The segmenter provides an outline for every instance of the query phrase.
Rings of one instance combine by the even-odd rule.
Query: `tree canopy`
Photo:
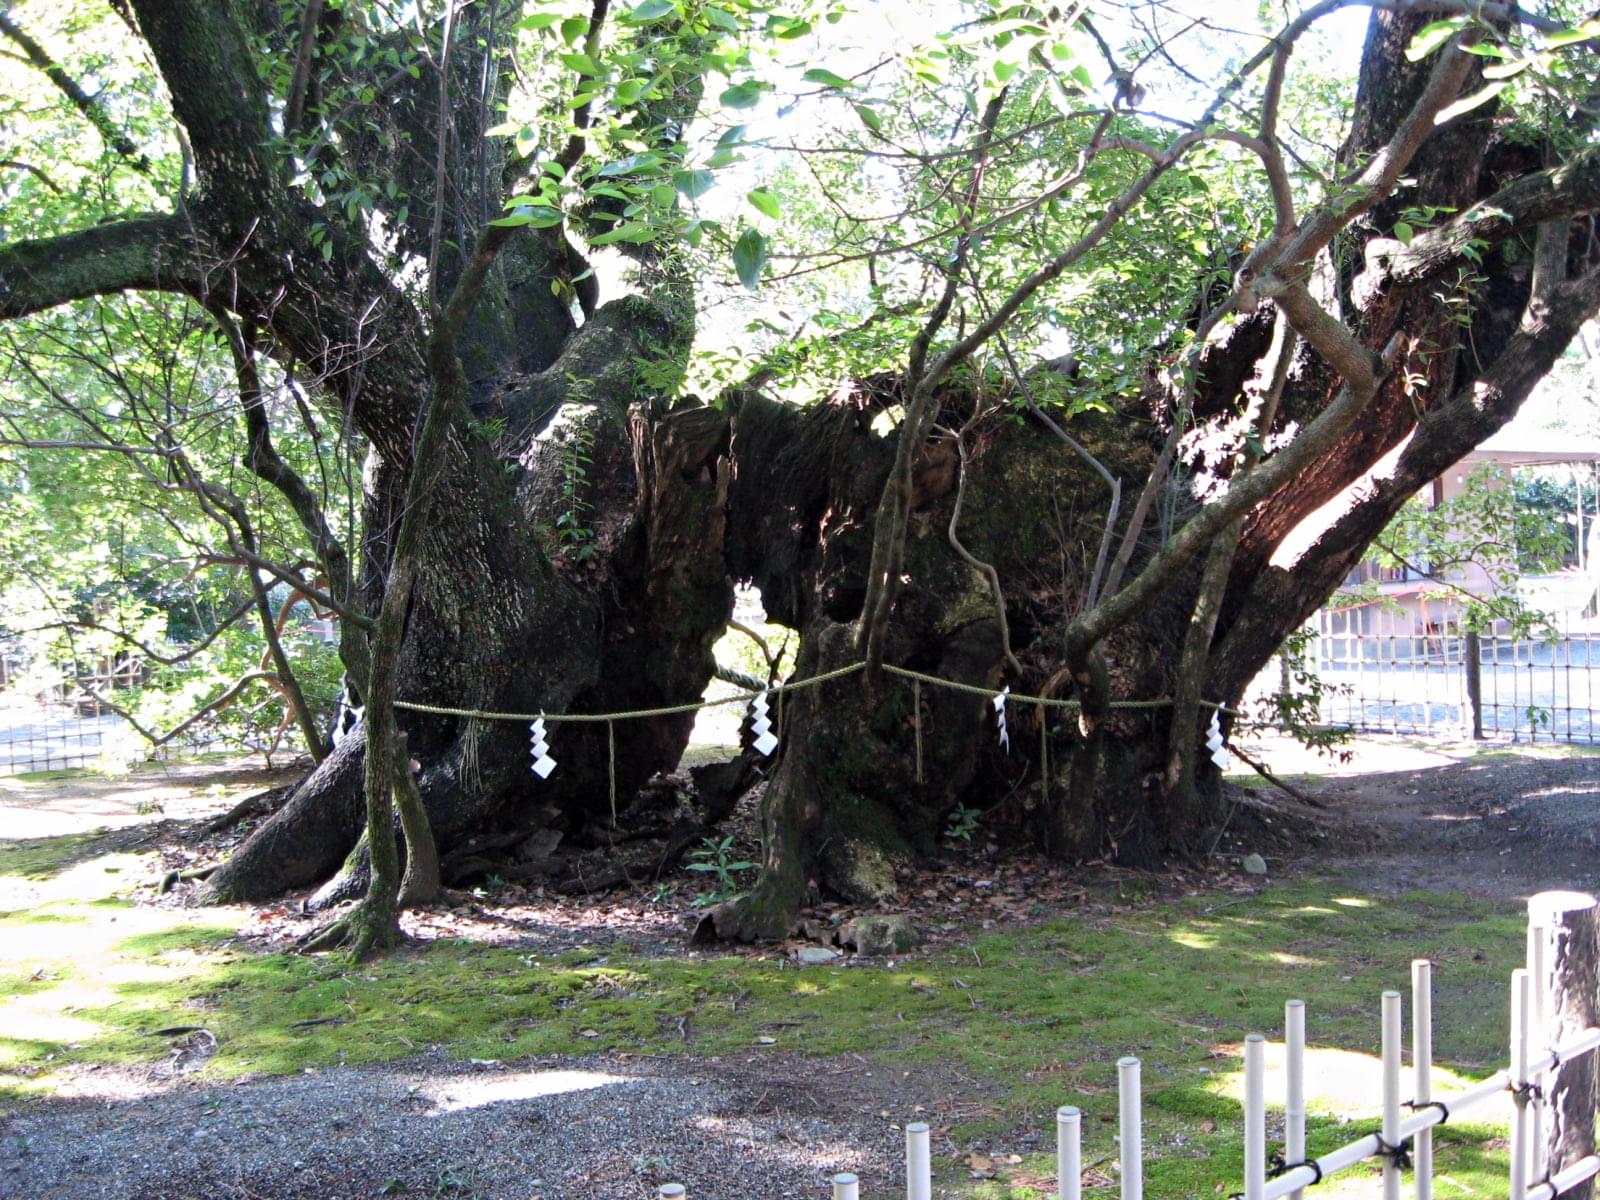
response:
[[[567,730],[571,768],[536,791],[524,765],[525,727],[492,714],[656,712],[699,695],[738,579],[753,581],[774,620],[800,630],[802,675],[865,665],[863,677],[794,695],[766,798],[762,884],[709,922],[726,937],[780,933],[810,884],[869,900],[893,893],[893,867],[974,790],[1019,797],[1002,818],[1058,855],[1187,853],[1214,812],[1216,776],[1195,754],[1206,724],[1340,580],[1411,494],[1506,421],[1598,307],[1593,22],[1576,9],[1460,0],[1329,0],[1283,13],[1161,3],[855,5],[684,0],[588,3],[126,0],[109,6],[16,3],[0,19],[8,100],[0,224],[7,521],[9,626],[100,647],[202,643],[145,714],[151,729],[247,685],[269,686],[320,761],[332,677],[284,635],[286,604],[337,615],[343,671],[364,712],[364,738],[332,750],[286,808],[211,879],[215,895],[249,896],[326,879],[369,880],[372,900],[339,934],[387,941],[402,881],[390,797],[398,800],[410,865],[404,895],[425,897],[440,866],[545,829],[615,852],[621,800],[682,751],[682,714]],[[1021,774],[980,752],[981,699],[902,697],[886,667],[1038,696],[1039,749]],[[932,780],[922,770],[926,736],[948,757]],[[1330,518],[1323,506],[1383,464]]]

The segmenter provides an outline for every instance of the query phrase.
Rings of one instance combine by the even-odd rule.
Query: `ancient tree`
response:
[[[1590,33],[1567,14],[1475,0],[1393,0],[1373,5],[1358,77],[1344,82],[1304,53],[1343,0],[1312,5],[1264,37],[1236,36],[1161,9],[978,5],[961,26],[877,55],[834,53],[828,30],[868,18],[842,8],[649,1],[630,7],[438,2],[400,21],[383,5],[127,0],[122,52],[148,67],[157,119],[136,145],[117,110],[78,80],[71,36],[33,37],[24,4],[0,31],[102,141],[113,211],[69,228],[10,227],[0,253],[0,315],[20,330],[60,307],[125,293],[177,295],[209,326],[232,374],[240,460],[298,522],[312,561],[284,564],[235,534],[229,551],[340,615],[342,662],[366,717],[208,882],[213,896],[252,899],[321,884],[323,902],[369,890],[370,904],[338,930],[367,944],[392,938],[395,896],[425,897],[439,868],[490,852],[581,885],[555,844],[607,854],[640,819],[633,797],[683,753],[687,714],[555,727],[561,769],[545,780],[527,770],[527,725],[492,714],[631,712],[693,701],[708,683],[737,580],[755,584],[771,619],[798,631],[797,678],[865,666],[785,698],[780,756],[762,795],[767,855],[757,889],[707,924],[724,937],[780,936],[813,886],[867,905],[893,896],[896,867],[931,845],[958,803],[1061,857],[1113,853],[1132,863],[1194,851],[1217,814],[1215,772],[1196,750],[1216,703],[1232,703],[1281,642],[1327,597],[1411,494],[1505,422],[1600,304]],[[291,393],[367,448],[356,554],[339,542],[316,488],[274,447]],[[996,748],[984,695],[908,683],[892,669],[1076,702],[1076,708],[1012,711],[1012,752]],[[231,492],[183,455],[181,428],[159,433],[157,480],[229,515]],[[728,317],[748,288],[758,308],[746,355],[730,356]],[[13,199],[51,184],[37,164],[7,163]],[[671,824],[670,845],[717,816],[715,805]],[[49,447],[13,421],[10,442],[31,451]],[[1304,522],[1365,478],[1334,513]]]

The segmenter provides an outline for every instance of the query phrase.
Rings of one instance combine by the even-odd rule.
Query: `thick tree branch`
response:
[[[170,94],[175,115],[187,132],[195,157],[200,190],[256,210],[276,195],[275,178],[269,166],[273,136],[266,88],[258,73],[249,31],[242,22],[242,6],[202,0],[129,0],[143,37],[150,48]]]
[[[1600,211],[1600,150],[1590,149],[1559,167],[1523,176],[1434,229],[1417,234],[1408,247],[1386,239],[1375,242],[1368,254],[1380,258],[1384,269],[1376,275],[1385,287],[1409,286],[1424,282],[1465,259],[1469,248],[1495,246],[1533,226]]]
[[[289,94],[285,107],[284,120],[284,133],[291,137],[301,132],[306,108],[306,99],[310,84],[316,48],[318,23],[321,17],[324,0],[307,0],[302,15]]]
[[[1374,375],[1356,384],[1346,382],[1331,405],[1302,431],[1296,439],[1263,464],[1231,481],[1224,497],[1200,510],[1126,587],[1077,620],[1069,632],[1069,643],[1080,653],[1095,647],[1103,638],[1146,609],[1153,599],[1226,525],[1293,480],[1308,465],[1328,450],[1355,420],[1375,394],[1382,375]]]
[[[192,293],[199,289],[189,239],[177,217],[151,215],[94,227],[56,237],[15,242],[0,248],[0,320],[17,318],[80,299],[132,289]]]
[[[1387,142],[1356,177],[1306,217],[1304,224],[1292,236],[1276,235],[1252,253],[1241,273],[1241,310],[1251,311],[1243,297],[1252,289],[1256,295],[1269,296],[1300,279],[1303,267],[1332,241],[1336,235],[1391,194],[1404,171],[1433,133],[1437,116],[1458,97],[1477,60],[1463,48],[1473,40],[1474,30],[1453,38],[1440,52],[1425,89]]]
[[[1219,661],[1243,660],[1242,647],[1265,640],[1276,643],[1298,626],[1357,562],[1372,538],[1416,492],[1508,422],[1585,323],[1600,312],[1600,269],[1552,287],[1547,297],[1531,299],[1517,330],[1493,364],[1477,379],[1461,385],[1448,400],[1425,411],[1391,471],[1365,491],[1364,498],[1341,517],[1293,561],[1277,562],[1261,573],[1214,657]],[[1246,679],[1222,680],[1223,689],[1242,687]]]

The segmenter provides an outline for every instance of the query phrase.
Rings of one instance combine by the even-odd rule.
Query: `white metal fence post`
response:
[[[1057,1109],[1057,1200],[1081,1200],[1081,1112],[1077,1107],[1064,1106]]]
[[[1401,1175],[1397,1159],[1400,1136],[1401,1025],[1402,1013],[1400,992],[1386,990],[1382,996],[1382,1139],[1386,1150],[1382,1176],[1385,1200],[1401,1200]]]
[[[1527,937],[1526,966],[1529,977],[1528,1011],[1526,1017],[1530,1058],[1534,1046],[1547,1043],[1546,951],[1548,932],[1534,908],[1530,897]],[[1530,1062],[1528,1082],[1531,1086],[1527,1104],[1529,1117],[1528,1130],[1528,1176],[1530,1180],[1543,1175],[1547,1162],[1544,1125],[1543,1081]]]
[[[906,1125],[906,1192],[908,1200],[932,1200],[930,1131],[929,1124],[922,1122],[916,1122]]]
[[[1285,1011],[1286,1093],[1284,1162],[1292,1164],[1304,1161],[1306,1153],[1306,1109],[1304,1093],[1305,1001],[1294,999],[1286,1002]],[[1290,1194],[1293,1200],[1302,1200],[1305,1189],[1297,1189]]]
[[[1413,1069],[1413,1112],[1420,1112],[1431,1100],[1431,1057],[1432,1053],[1431,1004],[1431,960],[1418,959],[1412,961],[1412,1047]],[[1416,1200],[1432,1200],[1432,1129],[1423,1129],[1416,1134],[1413,1152]]]
[[[859,1183],[858,1178],[854,1173],[842,1172],[832,1176],[832,1200],[859,1200]]]
[[[1244,1118],[1244,1200],[1263,1200],[1266,1178],[1265,1040],[1259,1033],[1246,1036],[1244,1047],[1245,1089]]]
[[[1519,968],[1512,973],[1511,1026],[1511,1083],[1514,1090],[1515,1108],[1511,1130],[1509,1200],[1524,1200],[1529,1169],[1530,1116],[1528,1109],[1528,1093],[1530,980],[1527,968]]]
[[[1127,1056],[1118,1060],[1119,1084],[1120,1145],[1121,1177],[1120,1200],[1142,1200],[1142,1144],[1140,1078],[1140,1059]]]

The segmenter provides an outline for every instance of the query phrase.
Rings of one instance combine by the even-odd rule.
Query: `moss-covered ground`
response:
[[[1523,944],[1515,907],[1426,892],[1374,899],[1349,875],[1271,883],[1255,895],[1205,894],[1041,914],[1036,923],[869,965],[798,967],[778,956],[651,952],[625,946],[539,956],[508,947],[435,940],[357,968],[338,958],[265,953],[236,937],[248,910],[187,910],[149,903],[152,862],[129,853],[96,856],[81,837],[8,844],[0,855],[0,1104],[51,1091],[70,1067],[99,1063],[152,1063],[169,1055],[173,1027],[204,1027],[217,1041],[205,1073],[218,1078],[393,1059],[431,1048],[478,1060],[605,1052],[688,1057],[759,1053],[861,1056],[915,1079],[970,1079],[985,1099],[949,1129],[956,1146],[1003,1150],[1019,1129],[1049,1127],[1055,1105],[1077,1103],[1088,1113],[1086,1160],[1114,1179],[1115,1058],[1132,1053],[1144,1061],[1148,1193],[1156,1200],[1236,1191],[1240,1168],[1237,1046],[1248,1031],[1278,1034],[1284,998],[1306,999],[1312,1040],[1313,1144],[1328,1147],[1353,1135],[1375,1112],[1378,993],[1405,986],[1412,957],[1429,956],[1436,964],[1437,1059],[1465,1077],[1484,1074],[1503,1057],[1505,980]],[[1506,1166],[1492,1128],[1450,1125],[1440,1150],[1440,1196],[1493,1192]],[[1052,1168],[1047,1155],[1024,1155],[996,1180],[972,1180],[962,1163],[941,1167],[972,1198],[1018,1200],[1044,1194]]]

